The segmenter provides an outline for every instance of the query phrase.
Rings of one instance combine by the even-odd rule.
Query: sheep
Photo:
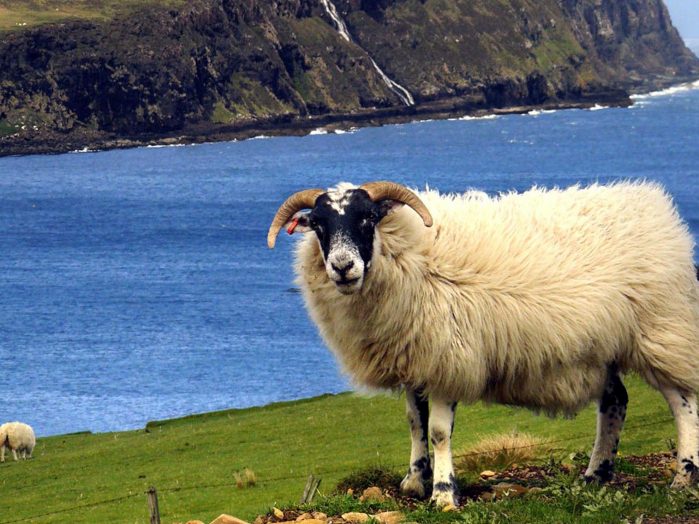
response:
[[[699,388],[699,289],[693,263],[693,239],[665,190],[658,183],[629,181],[549,190],[536,187],[522,193],[507,193],[491,197],[479,191],[447,196],[431,190],[415,192],[393,182],[371,182],[358,187],[343,183],[329,190],[311,189],[292,194],[280,207],[267,234],[271,249],[282,226],[290,233],[311,232],[297,244],[295,269],[306,307],[327,345],[356,384],[371,389],[404,390],[412,442],[409,469],[400,486],[403,493],[423,498],[426,484],[432,476],[432,501],[439,506],[458,504],[450,448],[456,404],[482,401],[525,407],[552,415],[573,415],[594,400],[598,405],[596,440],[584,479],[601,483],[610,480],[629,398],[621,375],[634,370],[666,397],[678,429],[678,467],[671,487],[682,488],[695,481],[699,459],[699,428],[696,392]],[[428,435],[433,448],[434,468],[429,455]]]
[[[18,460],[18,451],[20,452],[22,459],[31,458],[36,442],[35,434],[31,426],[27,424],[19,422],[10,422],[0,425],[0,462],[5,462],[5,447],[9,448],[12,452],[15,461]]]

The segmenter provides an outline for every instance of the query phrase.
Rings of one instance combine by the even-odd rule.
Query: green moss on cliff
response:
[[[293,111],[292,107],[278,99],[265,85],[240,73],[237,73],[232,76],[228,85],[228,94],[230,97],[230,113],[236,118],[242,118],[244,119],[254,117],[264,118]]]
[[[5,136],[15,134],[18,130],[18,125],[10,123],[7,119],[0,119],[0,136]]]
[[[144,6],[154,4],[177,8],[185,4],[187,0],[0,0],[0,30],[19,30],[43,24],[59,22],[72,19],[93,20],[104,21],[129,12]]]

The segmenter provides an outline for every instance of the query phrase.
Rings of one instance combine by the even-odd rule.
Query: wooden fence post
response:
[[[310,503],[313,499],[321,482],[321,478],[317,478],[312,474],[308,477],[300,502],[302,504]]]
[[[150,515],[150,524],[160,524],[160,518],[158,502],[157,493],[155,487],[151,487],[147,492],[147,498]]]

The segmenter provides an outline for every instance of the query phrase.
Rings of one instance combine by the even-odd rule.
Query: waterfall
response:
[[[384,82],[391,91],[398,96],[405,105],[410,106],[415,104],[413,97],[408,90],[393,80],[385,73],[368,53],[366,53],[375,69]],[[326,11],[333,21],[338,32],[347,42],[353,42],[347,26],[339,15],[335,6],[331,0],[320,0]]]

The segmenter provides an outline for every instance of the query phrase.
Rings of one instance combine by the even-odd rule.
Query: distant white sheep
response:
[[[4,462],[5,458],[5,448],[8,448],[12,451],[15,462],[18,460],[18,451],[23,459],[31,458],[36,442],[35,434],[32,428],[27,424],[19,422],[10,422],[0,425],[0,462]]]
[[[296,270],[306,305],[323,338],[356,383],[372,388],[405,389],[412,439],[410,467],[401,487],[404,492],[424,496],[424,482],[434,476],[432,499],[439,505],[456,503],[450,443],[456,403],[483,400],[572,415],[595,399],[599,404],[596,441],[585,477],[600,482],[610,479],[629,397],[619,374],[634,370],[666,397],[678,426],[678,469],[672,486],[684,487],[696,478],[699,454],[699,424],[696,392],[699,388],[699,289],[693,261],[693,239],[666,192],[656,184],[640,182],[549,190],[539,189],[491,197],[479,192],[445,196],[433,191],[414,193],[399,184],[376,182],[357,187],[344,184],[330,190],[315,189],[298,192],[283,203],[269,228],[268,243],[271,248],[282,226],[290,233],[313,231],[298,244]],[[434,451],[434,474],[428,450],[428,424]]]

